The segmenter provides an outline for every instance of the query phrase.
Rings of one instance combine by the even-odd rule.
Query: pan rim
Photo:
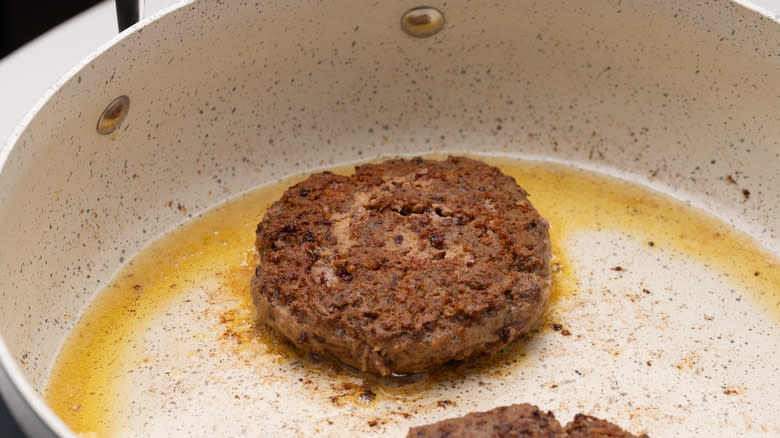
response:
[[[178,9],[193,3],[197,0],[184,0],[142,20],[103,44],[72,68],[49,88],[23,118],[4,144],[0,145],[0,173],[4,170],[9,157],[17,142],[33,121],[41,109],[60,91],[62,87],[93,61],[134,33],[151,23]],[[27,406],[13,406],[14,414],[19,415],[18,409],[29,409],[51,432],[59,436],[76,438],[76,436],[54,413],[44,402],[42,398],[32,387],[6,345],[4,337],[0,333],[0,373],[7,377],[11,387],[0,386],[1,394],[8,398],[12,391],[19,395]],[[776,23],[780,23],[780,15],[772,15],[765,9],[747,0],[731,0],[736,4],[744,7]],[[634,182],[639,182],[634,178],[627,177],[637,175],[609,167],[600,167],[596,172]],[[688,203],[697,208],[705,207],[692,196],[684,197],[688,192],[676,191],[675,197],[681,201]],[[584,163],[567,160],[552,160],[547,156],[544,161],[554,161],[588,170],[595,170]],[[665,184],[645,181],[642,185],[657,191]],[[744,231],[745,229],[727,220],[726,222]],[[766,247],[771,253],[776,253],[778,249]],[[724,217],[707,211],[720,219]],[[523,158],[534,160],[532,156]],[[535,160],[540,160],[543,156],[538,156]]]
[[[28,419],[47,429],[51,435],[66,438],[77,438],[77,436],[53,411],[44,401],[41,395],[35,391],[9,350],[2,333],[0,333],[0,383],[9,382],[8,387],[0,384],[0,394],[8,403],[13,416],[20,422],[25,433],[29,425],[24,420]],[[149,24],[179,9],[196,2],[198,0],[182,0],[141,20],[102,44],[70,69],[49,87],[19,122],[5,142],[0,144],[0,173],[4,172],[7,161],[19,140],[38,114],[65,85],[74,78],[91,63],[132,35],[138,32]],[[25,405],[9,403],[16,398],[20,399]],[[29,415],[35,416],[29,419]]]

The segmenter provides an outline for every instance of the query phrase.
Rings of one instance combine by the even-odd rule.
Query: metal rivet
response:
[[[109,134],[115,131],[120,127],[128,112],[129,111],[130,103],[128,96],[122,95],[113,100],[106,108],[101,115],[97,124],[97,132],[103,135]]]
[[[421,38],[429,37],[439,32],[443,27],[445,22],[443,13],[437,9],[432,7],[417,7],[406,12],[401,19],[401,27],[406,33],[414,37]]]

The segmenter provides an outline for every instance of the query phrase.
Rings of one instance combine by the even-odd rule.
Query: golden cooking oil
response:
[[[119,403],[114,389],[123,378],[120,364],[131,355],[141,355],[131,348],[136,336],[165,305],[205,278],[212,278],[220,284],[219,293],[233,305],[219,318],[223,329],[217,340],[241,349],[262,347],[273,351],[285,361],[296,355],[290,346],[254,322],[248,284],[256,266],[255,229],[266,209],[290,185],[304,178],[297,176],[255,190],[210,210],[170,232],[144,249],[120,271],[109,285],[97,294],[66,340],[51,372],[45,396],[46,401],[73,431],[89,436],[112,436],[112,407]],[[660,248],[672,248],[721,271],[755,296],[775,318],[780,317],[780,272],[777,260],[743,233],[701,211],[669,197],[632,183],[559,164],[502,158],[481,158],[512,176],[529,193],[531,202],[550,223],[554,270],[551,306],[570,295],[576,286],[577,275],[567,253],[567,241],[578,231],[607,230],[628,233],[646,246],[649,253]],[[376,396],[409,396],[443,380],[452,379],[476,369],[484,370],[505,362],[522,362],[524,344],[521,340],[490,359],[476,359],[469,367],[443,368],[437,373],[401,383],[363,376],[363,384],[348,383],[355,379],[345,379],[345,395],[333,403],[371,403]],[[356,374],[334,365],[304,358],[309,367],[322,367],[324,372]],[[541,330],[548,330],[553,322],[545,320]],[[349,173],[349,168],[340,168],[339,173]]]

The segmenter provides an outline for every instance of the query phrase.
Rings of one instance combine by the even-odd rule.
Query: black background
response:
[[[4,57],[31,40],[58,24],[100,2],[99,0],[1,0],[0,5],[0,58]],[[2,398],[0,398],[0,437],[6,438],[23,437],[22,432],[14,422]]]
[[[10,414],[1,398],[0,399],[0,437],[8,438],[15,437],[22,437],[24,436],[21,431],[12,419]]]
[[[0,0],[0,59],[20,46],[58,24],[100,2],[99,0]]]

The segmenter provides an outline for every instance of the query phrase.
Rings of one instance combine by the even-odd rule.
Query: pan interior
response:
[[[178,280],[159,303],[160,319],[140,318],[161,330],[146,335],[169,343],[149,351],[153,364],[128,361],[131,373],[151,380],[143,403],[128,404],[127,418],[143,418],[143,408],[153,406],[165,421],[149,420],[150,433],[204,426],[216,407],[265,403],[269,430],[285,427],[288,413],[311,419],[300,432],[331,433],[315,419],[357,412],[342,425],[400,432],[404,425],[524,399],[565,416],[576,411],[601,414],[635,430],[670,431],[777,434],[777,423],[764,421],[764,407],[780,403],[770,391],[778,348],[775,261],[780,254],[780,128],[777,97],[780,93],[780,25],[733,2],[566,1],[449,1],[431,5],[446,14],[444,29],[428,39],[411,38],[398,27],[402,13],[421,4],[407,0],[370,4],[349,0],[268,2],[188,2],[118,39],[63,80],[0,157],[0,240],[8,250],[0,251],[0,362],[40,415],[50,413],[41,399],[62,344],[100,303],[108,284],[127,272],[127,264],[178,226],[228,199],[293,175],[381,157],[449,152],[481,154],[512,170],[516,158],[567,164],[628,180],[665,194],[657,204],[673,204],[686,213],[669,222],[594,230],[586,227],[558,238],[562,263],[576,292],[562,293],[551,312],[573,335],[543,329],[513,357],[556,357],[554,351],[571,353],[548,368],[522,368],[523,358],[500,379],[478,369],[442,396],[429,388],[417,402],[394,401],[368,386],[377,398],[366,405],[345,402],[366,385],[356,377],[335,401],[316,396],[342,382],[304,391],[310,367],[257,348],[253,354],[230,346],[231,332],[204,313],[188,329],[181,318],[197,309],[184,295],[225,290],[219,277],[198,286]],[[701,209],[732,228],[691,227],[676,240],[692,243],[648,247],[649,230],[672,231],[699,213],[681,204]],[[265,357],[280,361],[277,368],[221,368],[212,376],[198,375],[199,349],[254,363]],[[131,109],[119,130],[102,137],[94,129],[104,107],[123,94],[132,99]],[[218,380],[231,387],[198,407],[159,394],[184,394],[195,399]],[[259,373],[277,379],[272,394],[258,402],[250,385]],[[228,298],[211,303],[224,317],[231,304],[239,324],[247,318]],[[624,219],[631,197],[604,207],[612,216]],[[558,231],[588,218],[577,209],[558,222]],[[183,354],[188,373],[165,375]],[[721,250],[725,240],[744,242],[744,249]],[[765,252],[768,269],[747,266]],[[252,426],[254,419],[233,420],[228,427]],[[775,284],[764,293],[742,284]],[[120,436],[127,426],[123,419],[112,425]],[[89,411],[84,403],[71,403],[66,409]],[[547,189],[531,189],[538,204]],[[203,332],[202,346],[187,336]],[[757,378],[765,380],[765,389],[753,390]],[[192,415],[175,414],[173,402]],[[329,371],[313,375],[330,383]],[[130,329],[140,326],[123,316]],[[603,194],[611,200],[620,188]]]
[[[531,200],[551,224],[555,270],[553,300],[545,319],[529,338],[515,342],[492,358],[481,358],[448,365],[426,375],[379,379],[300,354],[255,321],[247,290],[256,263],[253,232],[266,207],[300,176],[252,191],[202,215],[151,245],[128,263],[88,309],[66,343],[49,382],[47,401],[76,432],[110,436],[156,436],[174,427],[179,436],[251,434],[255,431],[330,436],[345,432],[363,436],[402,436],[409,426],[517,402],[534,402],[566,419],[584,411],[654,435],[745,433],[756,427],[778,430],[775,410],[778,388],[764,378],[772,369],[758,368],[746,373],[738,362],[759,355],[770,364],[779,361],[780,315],[775,304],[780,298],[780,271],[776,260],[747,236],[700,211],[640,186],[560,164],[489,158],[531,193]],[[734,399],[751,403],[751,411],[734,411]],[[753,314],[748,324],[734,322],[734,314]],[[690,398],[690,405],[674,402]]]

